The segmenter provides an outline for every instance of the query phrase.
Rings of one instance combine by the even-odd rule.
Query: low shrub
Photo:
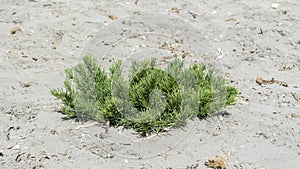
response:
[[[76,65],[73,69],[65,69],[66,79],[64,82],[64,89],[52,89],[50,93],[63,102],[61,112],[71,117],[81,120],[95,120],[101,122],[105,122],[109,121],[112,126],[122,126],[125,128],[131,128],[143,135],[155,132],[161,132],[172,127],[183,127],[188,119],[195,117],[204,118],[215,113],[224,107],[235,102],[238,91],[235,87],[230,86],[227,81],[203,64],[201,65],[195,64],[188,68],[184,68],[184,62],[178,59],[172,60],[167,66],[166,70],[163,70],[158,67],[155,59],[139,62],[133,61],[128,77],[128,82],[124,80],[122,73],[122,61],[117,61],[111,66],[109,75],[98,65],[96,60],[89,56],[85,56],[82,64]]]

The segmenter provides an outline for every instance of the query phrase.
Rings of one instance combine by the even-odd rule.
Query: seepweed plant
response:
[[[143,135],[149,134],[155,132],[161,132],[172,127],[182,127],[186,124],[187,120],[196,116],[200,118],[204,118],[215,113],[224,107],[235,102],[238,91],[235,87],[230,86],[226,80],[204,65],[195,64],[188,68],[184,68],[184,62],[178,59],[172,60],[167,66],[166,70],[163,70],[158,67],[155,59],[145,61],[141,62],[133,61],[129,73],[127,83],[122,75],[122,61],[117,61],[110,67],[109,75],[98,65],[96,60],[89,56],[85,56],[82,64],[76,65],[74,68],[65,70],[66,78],[64,82],[64,89],[52,89],[50,93],[63,102],[61,109],[62,113],[74,118],[81,120],[95,120],[101,122],[105,122],[109,121],[111,125],[118,127],[131,128]]]

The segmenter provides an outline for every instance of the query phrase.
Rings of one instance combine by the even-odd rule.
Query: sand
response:
[[[156,168],[206,168],[205,161],[217,155],[226,161],[227,168],[244,169],[263,169],[298,168],[300,164],[300,38],[300,4],[298,0],[273,1],[267,0],[239,1],[227,0],[205,1],[146,1],[142,0],[136,1],[105,0],[75,1],[68,0],[38,1],[33,0],[23,1],[2,1],[0,7],[0,161],[0,168]],[[184,130],[174,130],[140,139],[133,131],[110,127],[107,137],[104,134],[106,125],[90,121],[85,123],[72,120],[65,120],[63,115],[57,112],[62,104],[50,94],[50,89],[63,87],[64,70],[82,62],[82,57],[87,53],[95,55],[101,65],[106,68],[116,59],[122,59],[127,65],[133,57],[141,59],[154,55],[159,58],[162,65],[171,58],[162,56],[182,55],[182,51],[187,52],[186,63],[198,62],[206,62],[212,65],[240,91],[236,104],[227,107],[216,116],[203,120],[190,121]],[[256,80],[259,76],[266,81]],[[178,42],[172,37],[183,40]],[[169,46],[162,46],[166,41]]]

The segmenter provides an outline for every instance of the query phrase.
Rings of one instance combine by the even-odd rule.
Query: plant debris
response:
[[[112,20],[114,20],[118,19],[116,16],[112,15],[108,15],[108,18]]]
[[[300,94],[292,93],[293,98],[297,101],[300,102]]]
[[[226,169],[226,167],[228,162],[226,158],[218,155],[215,157],[213,157],[209,159],[205,162],[205,164],[208,168],[219,169]]]
[[[137,5],[139,0],[135,0],[135,3],[133,4]]]
[[[279,70],[282,71],[287,71],[291,70],[296,66],[294,65],[290,66],[284,66]]]
[[[296,118],[300,119],[300,114],[298,113],[292,113],[286,116],[286,117],[290,119],[292,118]]]
[[[18,26],[15,27],[10,30],[10,34],[15,34],[20,31],[21,31],[21,28]]]
[[[287,87],[288,87],[288,84],[286,82],[282,81],[275,80],[275,78],[271,78],[271,80],[266,80],[261,77],[257,77],[256,79],[256,83],[260,84],[258,85],[267,84],[272,84],[277,83],[282,86]]]
[[[170,11],[177,13],[178,13],[182,10],[176,7],[174,7],[170,9],[172,10]]]
[[[30,87],[33,85],[33,82],[26,82],[28,83],[24,82],[26,83],[20,83],[20,84],[23,88],[27,87],[25,88]]]
[[[198,14],[192,11],[188,11],[189,13],[189,15],[190,13],[195,20],[196,18],[198,15]]]

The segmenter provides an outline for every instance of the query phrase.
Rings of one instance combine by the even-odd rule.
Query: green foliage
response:
[[[166,70],[161,70],[156,64],[155,58],[149,61],[138,62],[134,61],[129,73],[129,82],[125,81],[121,74],[122,70],[122,65],[121,61],[115,62],[110,68],[110,72],[109,76],[100,67],[95,60],[88,56],[86,56],[83,63],[76,66],[72,69],[66,69],[65,73],[67,78],[64,82],[65,89],[50,90],[53,95],[64,103],[60,111],[71,117],[75,117],[81,120],[95,120],[101,122],[109,121],[113,126],[122,126],[126,128],[132,128],[143,135],[154,132],[160,132],[171,127],[183,127],[188,119],[196,116],[203,118],[216,112],[225,106],[235,102],[235,98],[238,92],[236,88],[228,85],[228,82],[223,78],[216,75],[212,69],[208,69],[205,65],[194,65],[187,69],[183,68],[184,63],[178,59],[175,59],[168,64]]]
[[[61,100],[64,104],[61,109],[62,113],[63,113],[71,117],[71,118],[76,117],[76,114],[74,108],[74,102],[75,94],[76,94],[75,90],[72,86],[71,82],[74,76],[72,70],[66,68],[65,73],[67,77],[67,78],[64,82],[64,84],[65,90],[61,89],[56,89],[58,90],[53,89],[50,91],[52,95]]]

